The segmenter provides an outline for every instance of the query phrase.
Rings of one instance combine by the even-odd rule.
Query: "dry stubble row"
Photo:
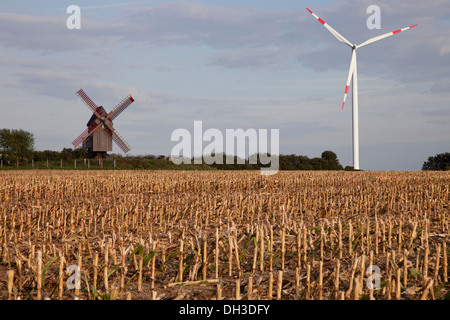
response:
[[[17,171],[0,173],[0,298],[9,299],[304,299],[438,299],[448,297],[449,197],[450,174],[443,172],[281,172],[273,176],[262,176],[257,172],[233,171],[208,172],[130,171]],[[78,266],[81,273],[79,289],[70,289],[67,282],[74,283],[66,272],[69,266]],[[367,284],[378,279],[365,271],[372,264],[380,269],[380,288],[368,289]]]

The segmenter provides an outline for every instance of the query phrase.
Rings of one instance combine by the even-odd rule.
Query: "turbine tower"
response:
[[[323,26],[341,42],[352,48],[352,53],[350,66],[345,91],[342,107],[343,110],[352,78],[353,78],[352,97],[353,104],[352,113],[352,123],[353,145],[353,166],[355,170],[359,170],[359,139],[358,116],[358,92],[357,69],[356,51],[360,48],[393,35],[417,26],[417,24],[412,26],[390,32],[370,39],[358,45],[350,43],[350,42],[309,9],[306,10],[313,15]]]

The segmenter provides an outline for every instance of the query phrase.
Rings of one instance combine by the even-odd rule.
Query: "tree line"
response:
[[[279,170],[344,170],[344,167],[340,164],[336,154],[334,152],[327,150],[322,153],[321,157],[309,158],[307,156],[291,154],[289,155],[278,155]],[[222,170],[258,170],[263,167],[270,167],[270,165],[265,165],[260,162],[260,155],[253,155],[246,159],[241,159],[236,156],[235,155],[231,161],[226,161],[230,156],[223,154],[223,161],[220,163],[213,163],[208,166]],[[352,170],[352,167],[346,167],[345,170]]]
[[[61,151],[54,151],[50,150],[38,151],[34,149],[35,139],[33,133],[20,129],[0,129],[0,159],[4,165],[15,164],[18,160],[28,162],[32,160],[37,161],[51,161],[62,160],[66,161],[70,160],[87,158],[87,151],[81,148],[75,149],[65,148]],[[349,166],[343,167],[339,162],[337,155],[332,151],[327,150],[322,153],[320,157],[308,158],[307,156],[291,154],[278,156],[279,164],[279,170],[353,170],[353,167]],[[221,170],[256,170],[270,165],[263,165],[259,159],[259,155],[254,155],[247,159],[239,159],[235,156],[231,164],[227,164],[227,155],[223,154],[223,159],[222,163],[214,163],[207,166]],[[450,153],[447,152],[428,157],[427,161],[423,163],[422,170],[450,170]],[[143,161],[149,161],[162,158],[152,155],[144,155],[146,156],[117,157],[131,165],[138,160]],[[167,157],[165,161],[169,161]]]
[[[450,155],[449,151],[444,153],[438,154],[433,157],[433,156],[428,157],[428,160],[423,163],[422,170],[426,171],[431,170],[436,170],[445,171],[450,170]]]
[[[34,145],[34,136],[32,133],[25,131],[21,129],[0,129],[0,158],[9,161],[14,161],[17,159],[29,158],[33,157]]]
[[[34,134],[20,129],[0,129],[0,159],[6,164],[14,164],[19,160],[23,162],[29,162],[33,160],[37,162],[44,161],[57,161],[62,160],[66,161],[87,158],[87,154],[85,150],[81,148],[75,149],[65,148],[61,151],[46,150],[42,151],[34,150],[35,139]],[[324,151],[320,158],[309,158],[305,156],[292,155],[278,155],[279,170],[344,170],[335,153],[331,151]],[[227,164],[227,155],[223,154],[223,164],[213,163],[209,167],[221,170],[256,170],[266,166],[261,163],[258,155],[254,155],[257,159],[255,162],[252,158],[243,160],[234,157],[232,164]],[[151,161],[156,159],[161,160],[161,158],[153,155],[147,155],[143,156],[137,156],[125,157],[117,156],[123,163],[128,162],[128,167],[139,162],[139,168],[143,166],[141,161]],[[167,157],[163,160],[169,161]],[[351,169],[350,166],[345,169]]]

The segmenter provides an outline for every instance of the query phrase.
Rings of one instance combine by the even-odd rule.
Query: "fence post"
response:
[[[116,159],[114,157],[114,169],[116,169]]]
[[[60,166],[62,169],[63,165],[63,160],[61,158],[60,162]]]
[[[0,163],[0,168],[3,168],[3,160],[0,160],[1,164]]]
[[[90,162],[89,158],[87,164],[89,170],[90,167]]]
[[[19,160],[17,158],[17,168],[19,168]]]
[[[46,165],[48,169],[49,166],[49,162],[47,158]]]
[[[76,164],[77,160],[75,158],[74,163],[74,167],[76,170]]]
[[[32,168],[34,168],[34,159],[32,159]]]

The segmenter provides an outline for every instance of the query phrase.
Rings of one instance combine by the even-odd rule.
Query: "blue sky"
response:
[[[280,153],[319,157],[322,151],[333,150],[343,165],[352,165],[351,94],[343,112],[341,106],[350,59],[351,50],[338,41],[305,10],[307,6],[353,43],[361,43],[369,38],[418,23],[418,27],[360,49],[358,55],[360,150],[360,167],[366,170],[419,170],[428,156],[449,151],[450,138],[450,2],[441,0],[421,1],[271,1],[75,1],[19,1],[2,0],[0,9],[0,128],[20,128],[34,132],[37,150],[63,150],[85,129],[90,112],[74,94],[82,87],[94,101],[110,110],[129,93],[137,100],[115,120],[114,126],[132,147],[131,154],[169,154],[176,143],[170,140],[171,133],[178,128],[193,130],[194,120],[203,120],[203,129],[280,129]],[[74,4],[81,7],[81,30],[66,29],[67,7]],[[377,4],[381,10],[381,30],[369,30],[366,25],[368,5]],[[120,153],[120,149],[114,145],[114,152]]]

